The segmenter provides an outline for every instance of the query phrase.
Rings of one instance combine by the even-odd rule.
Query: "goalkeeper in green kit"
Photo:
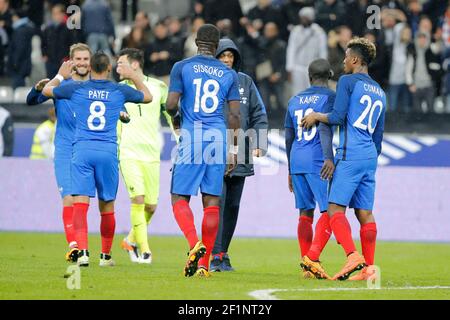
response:
[[[152,260],[152,255],[148,244],[147,227],[156,209],[159,193],[161,136],[159,131],[161,112],[173,130],[171,119],[165,109],[165,104],[169,90],[163,82],[144,75],[142,70],[144,61],[142,51],[136,49],[126,48],[119,53],[118,65],[128,64],[142,75],[142,80],[154,97],[149,105],[129,103],[125,105],[131,120],[128,124],[118,124],[118,135],[120,170],[131,200],[131,230],[121,243],[122,248],[128,252],[132,262],[151,264]],[[124,81],[123,83],[133,86],[132,82]]]

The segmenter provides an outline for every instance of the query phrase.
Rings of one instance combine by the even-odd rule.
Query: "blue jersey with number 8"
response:
[[[143,93],[126,85],[114,83],[108,80],[91,80],[84,82],[73,82],[63,86],[56,87],[53,92],[56,99],[70,99],[72,103],[76,117],[76,121],[75,142],[82,141],[95,141],[108,142],[116,144],[117,140],[117,132],[116,128],[120,113],[123,108],[125,102],[139,103],[143,101]]]
[[[381,145],[383,136],[385,112],[386,108],[386,97],[385,93],[382,89],[369,75],[361,73],[342,76],[339,80],[337,86],[336,100],[332,111],[328,116],[329,123],[340,125],[339,130],[340,141],[339,146],[336,152],[336,159],[351,160],[359,160],[377,158],[381,151]]]
[[[180,111],[182,119],[181,128],[186,130],[192,134],[195,124],[201,124],[203,132],[209,129],[219,129],[222,133],[223,142],[226,138],[225,134],[226,126],[224,116],[224,105],[227,101],[240,100],[239,89],[239,80],[236,72],[215,58],[209,56],[197,55],[176,63],[171,71],[169,92],[177,92],[181,94],[181,102]]]

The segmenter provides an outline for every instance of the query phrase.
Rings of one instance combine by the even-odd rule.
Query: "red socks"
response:
[[[298,227],[297,231],[299,244],[301,253],[301,257],[302,257],[307,254],[308,250],[310,249],[313,236],[313,231],[312,227],[313,219],[312,217],[302,216],[299,217]]]
[[[332,231],[330,225],[330,219],[328,213],[324,211],[316,224],[314,238],[312,242],[311,246],[307,254],[308,258],[314,261],[318,261],[321,254],[331,235]]]
[[[75,237],[75,241],[76,241],[80,250],[88,250],[88,234],[87,219],[87,215],[89,204],[85,203],[74,203],[73,208],[73,224]]]
[[[344,249],[347,256],[356,250],[355,245],[352,238],[351,229],[350,225],[344,213],[342,212],[337,212],[331,217],[330,221],[330,225],[333,232],[335,236],[337,241],[341,244]]]
[[[110,254],[114,236],[115,230],[115,217],[114,212],[102,212],[101,215],[101,223],[100,228],[102,244],[102,253],[106,254]]]
[[[376,242],[377,230],[376,224],[377,223],[373,222],[362,225],[361,224],[360,235],[362,250],[362,252],[367,264],[372,266],[374,263],[374,259]]]
[[[189,243],[189,247],[192,249],[198,241],[199,241],[194,223],[194,217],[192,212],[189,206],[189,203],[185,200],[178,200],[173,206],[173,210],[175,218],[180,228],[184,234]]]
[[[209,270],[209,265],[210,255],[212,251],[214,246],[219,225],[219,210],[220,210],[219,206],[211,206],[204,209],[204,214],[202,224],[202,241],[206,248],[206,253],[199,261],[199,266],[205,267]]]
[[[76,242],[75,238],[75,234],[73,220],[73,206],[64,206],[62,216],[66,239],[68,244],[70,245],[74,242]]]

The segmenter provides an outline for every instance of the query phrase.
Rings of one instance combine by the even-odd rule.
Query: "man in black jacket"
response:
[[[256,134],[250,144],[250,138],[246,138],[243,150],[239,149],[238,160],[238,164],[231,172],[227,172],[224,181],[220,207],[220,218],[219,227],[213,252],[213,258],[210,265],[210,272],[221,271],[233,271],[228,254],[228,250],[236,225],[238,217],[240,201],[245,181],[245,177],[254,175],[254,168],[251,159],[252,155],[259,157],[263,155],[267,149],[267,133],[268,123],[267,116],[264,104],[252,79],[247,75],[241,72],[238,72],[239,82],[240,99],[241,129],[245,132],[250,129],[256,130]],[[216,53],[216,57],[230,67],[238,71],[239,69],[241,62],[240,52],[232,40],[228,39],[221,39]],[[239,160],[245,157],[245,161],[240,162]]]
[[[32,48],[32,38],[35,32],[34,25],[28,18],[24,10],[17,10],[12,14],[13,22],[12,26],[13,30],[12,35],[8,49],[8,71],[13,81],[12,85],[13,89],[21,86],[25,86],[25,78],[31,74],[32,64],[31,58]]]
[[[52,9],[52,20],[49,25],[48,24],[43,32],[43,34],[41,47],[43,58],[46,64],[47,77],[51,79],[57,74],[60,66],[69,55],[69,50],[74,40],[70,31],[67,27],[65,21],[65,6],[61,4],[57,4]]]

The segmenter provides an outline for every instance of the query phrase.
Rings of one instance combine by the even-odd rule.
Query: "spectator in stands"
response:
[[[149,17],[147,13],[142,11],[140,11],[135,15],[134,27],[141,28],[143,31],[143,39],[148,42],[154,41],[153,40],[153,35]]]
[[[314,23],[315,17],[314,7],[305,7],[299,11],[300,21],[300,25],[294,27],[290,35],[287,48],[286,67],[288,74],[288,78],[292,85],[292,95],[304,90],[309,87],[308,66],[313,60],[320,58],[327,59],[327,37],[323,29],[318,24]]]
[[[162,22],[158,22],[154,28],[154,32],[155,40],[148,46],[145,54],[147,63],[146,64],[146,74],[151,74],[167,84],[169,83],[169,76],[173,65],[183,57],[183,49],[182,44],[176,42],[176,40],[171,39],[168,35],[168,27]]]
[[[31,56],[32,50],[32,38],[35,31],[33,23],[28,18],[25,11],[20,9],[13,12],[12,17],[13,24],[12,26],[13,30],[8,49],[8,72],[12,79],[12,86],[14,90],[18,87],[25,86],[25,78],[31,74],[32,66]]]
[[[315,7],[317,15],[316,21],[325,31],[327,34],[331,30],[341,25],[346,17],[345,10],[345,4],[340,0],[321,0],[316,2]]]
[[[314,6],[314,0],[288,0],[281,8],[281,14],[285,23],[284,29],[288,32],[286,33],[289,34],[295,26],[299,24],[299,19],[298,12],[305,7],[310,7]],[[285,40],[287,41],[288,37],[287,36]]]
[[[259,68],[264,68],[267,70],[261,70],[264,75],[260,75],[258,67],[257,68],[256,76],[259,77],[258,82],[261,95],[264,103],[271,112],[276,108],[278,114],[284,114],[286,106],[284,97],[285,93],[285,82],[287,77],[285,69],[286,61],[286,43],[278,37],[279,32],[277,24],[273,22],[268,22],[264,28],[264,34],[260,39],[260,48],[262,56],[262,61],[259,65]],[[274,94],[276,103],[275,108],[270,102],[270,96]]]
[[[415,35],[419,27],[420,16],[422,11],[422,5],[420,1],[418,0],[410,0],[407,5],[407,20],[412,32],[412,36],[416,36]]]
[[[251,21],[258,32],[263,33],[264,27],[268,22],[273,22],[277,25],[279,34],[281,29],[283,33],[286,32],[282,29],[284,26],[283,19],[280,10],[276,8],[271,4],[272,0],[258,0],[256,6],[250,9],[246,16]]]
[[[169,33],[169,37],[171,37],[175,42],[179,42],[182,47],[184,46],[184,42],[186,41],[187,36],[182,27],[182,23],[179,17],[169,17],[167,18],[166,19],[166,26],[168,27]]]
[[[241,66],[241,70],[252,78],[252,79],[256,79],[256,67],[260,59],[259,54],[260,56],[259,40],[260,34],[253,25],[246,17],[242,20],[245,30],[243,35],[238,38],[235,42],[238,46],[240,50],[242,63]],[[228,35],[228,38],[234,40],[234,35],[232,36]]]
[[[367,9],[371,1],[367,0],[349,0],[346,4],[345,13],[346,11],[345,20],[345,24],[349,26],[352,30],[352,34],[356,36],[362,36],[364,32],[367,27],[367,22],[370,15],[367,13]]]
[[[115,37],[115,32],[113,20],[109,4],[104,0],[86,0],[82,6],[81,23],[82,30],[84,33],[88,45],[94,53],[98,51],[102,51],[112,56],[112,44]]]
[[[0,76],[4,75],[5,71],[5,56],[9,39],[12,33],[12,16],[11,11],[9,7],[9,0],[0,0]]]
[[[406,70],[406,81],[413,96],[413,110],[416,112],[423,112],[423,104],[426,104],[426,111],[430,112],[434,111],[434,103],[436,83],[442,75],[440,56],[434,53],[430,46],[430,35],[425,32],[419,31],[415,38],[414,43],[409,46]]]
[[[198,17],[204,17],[204,4],[206,0],[191,0],[191,7],[189,11],[190,13],[191,11],[191,19],[193,20]]]
[[[382,88],[386,90],[387,89],[389,73],[391,62],[391,47],[387,47],[381,40],[377,39],[376,31],[368,30],[363,36],[375,44],[377,52],[375,59],[371,63],[368,68],[369,74],[375,81],[379,83]]]
[[[30,154],[30,159],[48,159],[52,160],[54,157],[54,137],[56,128],[55,126],[56,120],[55,107],[48,108],[48,119],[39,125],[35,131],[33,138],[33,143]]]
[[[192,23],[191,30],[184,44],[184,58],[191,57],[197,54],[197,46],[195,43],[196,35],[198,30],[201,26],[205,24],[205,22],[203,18],[199,16],[194,18]]]
[[[128,20],[128,4],[129,0],[121,0],[121,21],[123,22],[127,22]],[[138,12],[138,0],[131,0],[131,9],[132,17],[135,17]]]
[[[412,29],[405,23],[400,23],[395,26],[394,40],[392,54],[392,62],[390,70],[389,79],[388,99],[389,101],[388,105],[390,111],[397,111],[408,112],[411,105],[411,97],[410,92],[406,83],[406,73],[407,51],[412,39]]]
[[[233,33],[238,36],[243,35],[243,30],[240,24],[240,20],[243,16],[242,9],[239,0],[205,0],[203,7],[203,16],[206,22],[206,23],[210,23],[215,25],[218,21],[223,19],[227,19],[231,20],[233,27]]]
[[[347,48],[347,44],[352,38],[352,32],[350,28],[346,26],[341,26],[336,29],[335,34],[331,33],[330,34],[328,45],[329,45],[328,52],[328,60],[330,64],[333,71],[333,75],[331,79],[333,83],[334,81],[333,87],[335,87],[336,83],[341,75],[344,73],[344,69],[343,61],[345,57],[345,53]]]
[[[43,59],[46,67],[47,77],[51,79],[57,74],[60,66],[69,55],[69,49],[73,42],[73,37],[66,25],[66,21],[65,6],[61,4],[56,4],[51,11],[51,21],[45,28],[42,35],[41,47]]]
[[[13,151],[14,139],[14,127],[12,117],[8,110],[0,106],[0,158],[3,156],[12,156]]]
[[[134,26],[128,35],[123,38],[121,46],[121,49],[128,48],[134,48],[138,49],[143,50],[147,47],[149,43],[145,37],[144,36],[144,32],[142,28]]]

